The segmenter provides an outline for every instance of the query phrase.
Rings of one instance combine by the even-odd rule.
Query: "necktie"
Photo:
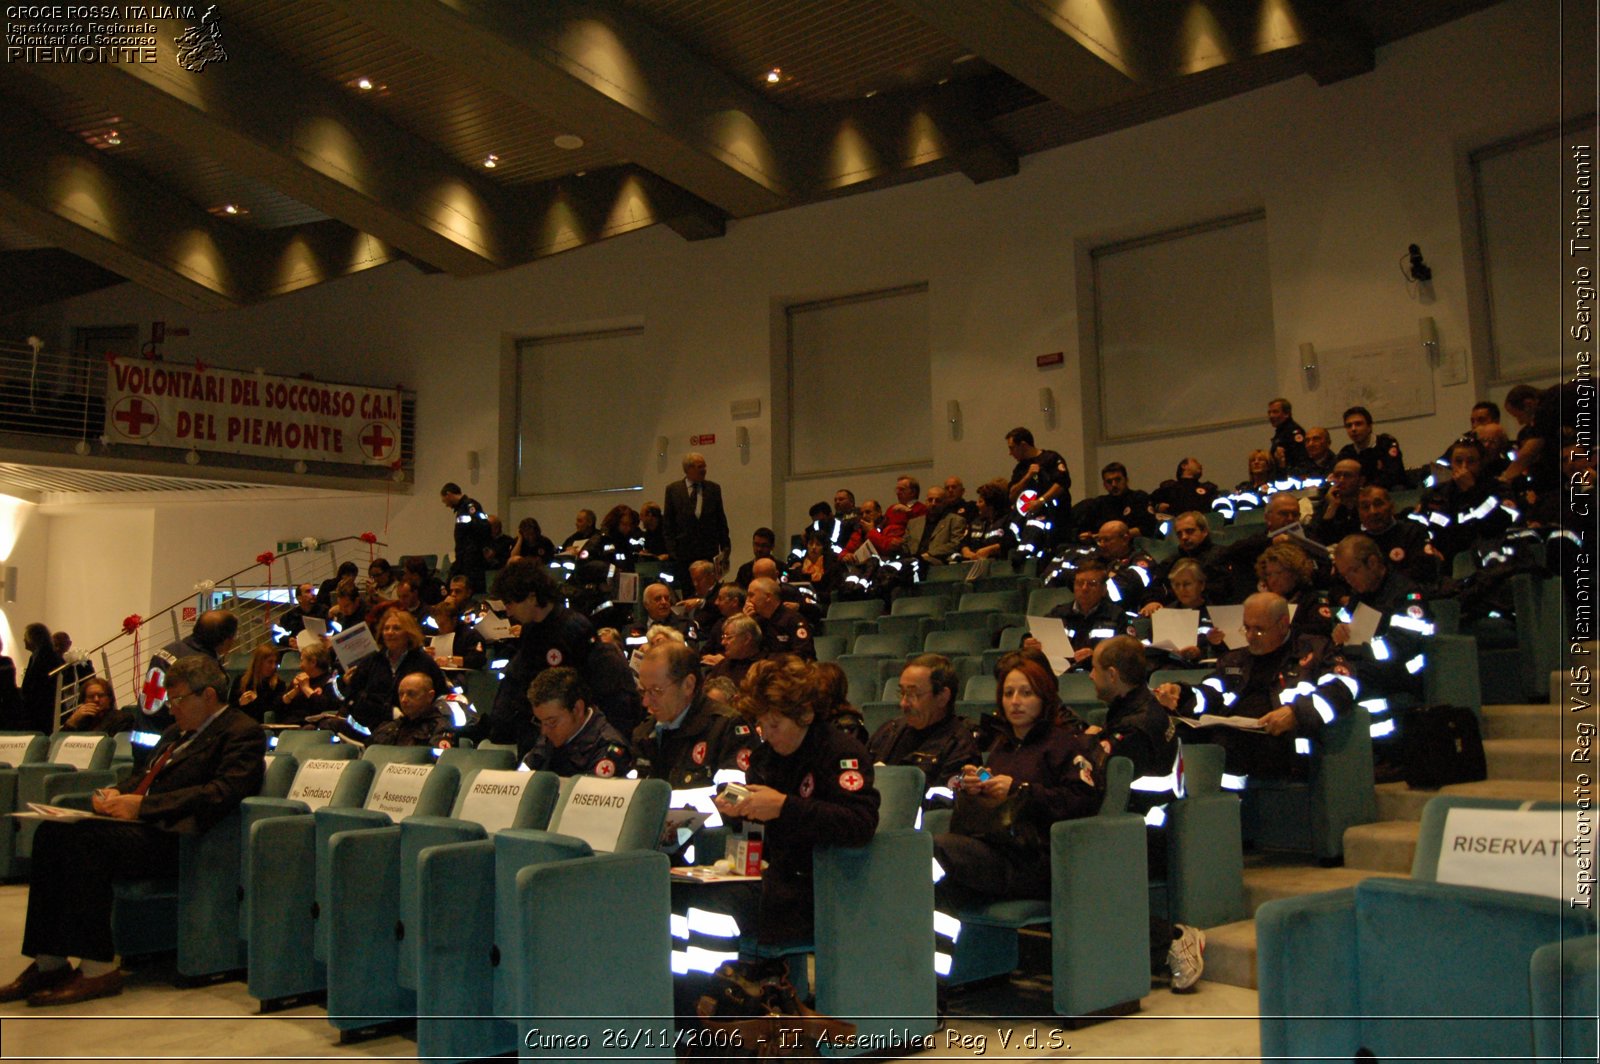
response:
[[[690,494],[691,504],[691,511],[697,519],[700,515],[701,486],[699,482],[691,484]]]
[[[187,736],[181,736],[166,747],[161,753],[132,792],[138,795],[145,795],[158,775],[166,766],[179,746],[187,740]]]

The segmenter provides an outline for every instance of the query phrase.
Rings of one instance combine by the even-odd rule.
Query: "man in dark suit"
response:
[[[121,785],[96,791],[92,806],[104,819],[43,823],[35,837],[32,874],[22,952],[36,959],[14,981],[0,988],[0,1003],[25,999],[33,1006],[68,1004],[120,993],[123,978],[116,961],[110,923],[114,880],[171,876],[177,872],[180,835],[203,833],[261,788],[267,739],[260,726],[241,711],[226,705],[229,679],[214,659],[194,654],[175,661],[167,671],[167,703],[177,722],[162,735],[149,770]],[[68,958],[81,957],[82,965],[74,970]]]
[[[663,518],[663,531],[667,549],[676,565],[678,587],[689,587],[689,565],[696,560],[709,560],[720,557],[724,565],[731,550],[731,541],[719,484],[706,480],[707,464],[703,455],[691,452],[683,458],[684,479],[669,485],[666,491]]]

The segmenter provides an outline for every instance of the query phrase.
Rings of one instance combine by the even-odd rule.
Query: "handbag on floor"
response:
[[[707,1036],[698,1043],[696,1055],[753,1059],[769,1059],[793,1056],[815,1056],[820,1042],[850,1039],[857,1029],[855,1024],[821,1014],[803,1004],[789,978],[787,962],[780,960],[761,962],[734,962],[719,966],[709,992],[699,999],[695,1008]]]
[[[1405,781],[1411,788],[1437,788],[1445,785],[1484,780],[1487,776],[1486,760],[1477,716],[1471,709],[1449,705],[1414,707],[1402,713],[1399,728],[1402,765]]]

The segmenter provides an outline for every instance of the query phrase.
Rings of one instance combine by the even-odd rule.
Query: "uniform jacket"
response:
[[[653,719],[644,720],[633,733],[633,746],[637,753],[637,767],[641,777],[665,779],[674,790],[709,786],[715,773],[721,769],[749,770],[750,750],[758,741],[753,729],[732,711],[715,707],[697,696],[678,729],[658,729]]]

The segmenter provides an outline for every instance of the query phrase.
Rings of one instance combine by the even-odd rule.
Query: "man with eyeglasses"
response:
[[[32,873],[22,951],[35,959],[15,980],[0,988],[0,1003],[26,999],[32,1007],[69,1004],[119,994],[124,980],[116,959],[111,926],[113,881],[177,876],[180,836],[203,833],[261,788],[267,739],[259,725],[237,708],[227,707],[228,677],[210,657],[193,655],[178,659],[166,671],[166,705],[177,722],[162,734],[149,768],[117,786],[96,791],[93,810],[105,819],[42,823],[34,840]],[[73,969],[69,958],[81,957],[81,966]]]
[[[1309,763],[1297,754],[1309,752],[1309,745],[1297,750],[1297,739],[1311,740],[1353,706],[1358,685],[1346,663],[1326,637],[1292,632],[1287,602],[1273,592],[1259,592],[1244,601],[1243,624],[1247,647],[1223,654],[1213,672],[1195,685],[1165,682],[1154,691],[1159,702],[1180,717],[1197,718],[1205,714],[1258,719],[1259,731],[1222,726],[1193,729],[1193,739],[1221,744],[1226,752],[1225,771],[1235,775],[1251,774],[1271,778],[1304,778]]]
[[[953,776],[959,775],[963,765],[978,763],[982,757],[969,724],[952,711],[958,696],[959,676],[949,659],[939,654],[923,654],[912,659],[902,671],[899,684],[899,703],[902,715],[885,723],[870,739],[867,748],[875,764],[913,765],[924,772],[927,787],[945,786]]]
[[[665,779],[674,790],[709,786],[720,769],[747,770],[751,749],[759,741],[751,727],[729,708],[703,698],[697,653],[683,643],[669,642],[647,649],[639,666],[639,687],[648,717],[633,733],[633,746],[638,754],[636,763],[640,777]]]

